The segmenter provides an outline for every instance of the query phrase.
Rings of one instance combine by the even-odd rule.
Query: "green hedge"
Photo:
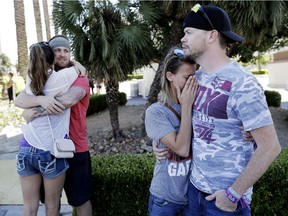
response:
[[[1,109],[0,112],[0,132],[6,126],[11,126],[18,127],[20,128],[23,124],[27,123],[26,122],[22,116],[22,114],[23,110],[17,107],[11,107],[9,110],[5,109]]]
[[[138,79],[143,79],[143,74],[136,74],[138,75],[133,74],[129,74],[127,77],[127,80]]]
[[[154,156],[150,156],[146,154],[142,154],[140,155],[129,155],[107,156],[98,156],[92,157],[93,181],[94,193],[92,199],[93,211],[93,215],[102,216],[112,216],[116,215],[135,216],[140,215],[147,216],[147,206],[149,195],[149,189],[153,173],[154,165],[155,161]]]
[[[149,189],[152,177],[155,160],[153,156],[145,154],[139,155],[92,156],[93,182],[94,191],[92,200],[93,210],[93,215],[102,216],[116,216],[120,215],[131,216],[147,216],[147,208],[149,193]],[[252,215],[271,216],[271,215],[278,216],[288,215],[288,207],[287,203],[288,191],[288,152],[286,148],[271,166],[265,174],[254,186],[253,200],[251,206]]]
[[[254,194],[253,194],[251,207],[252,211],[252,215],[271,216],[281,216],[288,215],[288,207],[287,203],[288,195],[288,150],[282,150],[281,154],[271,166],[265,174],[254,186]]]
[[[260,70],[251,70],[251,72],[255,75],[259,75],[268,74],[268,70],[267,69],[264,69]]]
[[[90,98],[89,107],[88,107],[86,116],[93,115],[91,114],[97,113],[104,110],[108,107],[106,101],[106,94],[101,94],[103,95],[94,95],[90,96]],[[119,95],[119,105],[125,105],[127,102],[127,97],[125,93],[124,92],[120,92]]]
[[[266,90],[264,93],[266,97],[266,99],[268,106],[279,107],[280,107],[281,103],[281,95],[280,93],[276,91],[272,91]]]

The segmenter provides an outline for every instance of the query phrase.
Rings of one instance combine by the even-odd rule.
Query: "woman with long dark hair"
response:
[[[46,215],[54,216],[59,214],[59,203],[62,190],[64,185],[65,173],[69,166],[65,158],[55,158],[53,150],[53,145],[54,139],[61,138],[69,138],[69,131],[70,109],[66,109],[64,112],[58,115],[47,115],[46,111],[26,124],[22,127],[24,138],[20,141],[19,152],[17,156],[17,169],[20,179],[23,196],[23,215],[32,216],[37,214],[39,203],[41,183],[43,180],[45,192],[45,201]],[[30,57],[25,90],[27,94],[38,96],[49,96],[54,97],[65,93],[76,79],[79,76],[75,67],[66,68],[58,72],[54,71],[54,52],[47,42],[41,42],[32,45],[30,48]],[[38,114],[41,107],[36,107]]]

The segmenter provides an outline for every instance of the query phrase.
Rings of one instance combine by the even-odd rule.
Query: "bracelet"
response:
[[[241,199],[242,196],[235,191],[232,187],[230,187],[226,190],[229,190],[230,193],[238,199]]]
[[[239,202],[238,201],[241,199],[241,195],[239,195],[232,187],[228,187],[230,188],[226,189],[226,196],[231,202],[235,204]]]

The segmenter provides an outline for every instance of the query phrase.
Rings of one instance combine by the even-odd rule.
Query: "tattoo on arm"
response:
[[[85,97],[86,93],[86,91],[81,87],[76,86],[72,86],[64,95],[58,95],[54,98],[67,108],[69,108],[77,103],[83,98]]]
[[[42,113],[46,110],[41,106],[36,106],[38,107],[34,107],[34,110],[38,112],[38,113]]]

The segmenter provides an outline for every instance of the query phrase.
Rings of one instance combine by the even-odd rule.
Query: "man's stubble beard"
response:
[[[202,42],[200,46],[197,46],[201,48],[196,49],[195,48],[193,52],[193,49],[189,48],[189,54],[186,55],[190,57],[188,58],[190,58],[194,61],[198,63],[197,60],[199,60],[200,57],[204,55],[202,54],[204,54],[206,50],[206,46],[204,42]]]
[[[70,61],[65,62],[64,64],[62,63],[59,64],[59,61],[56,61],[55,66],[55,71],[59,71],[60,70],[71,66]]]

